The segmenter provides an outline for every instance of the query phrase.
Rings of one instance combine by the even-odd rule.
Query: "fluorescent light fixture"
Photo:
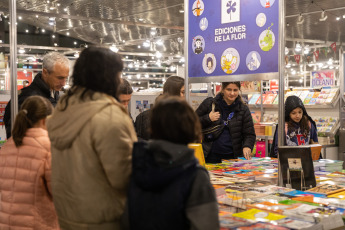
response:
[[[119,50],[114,43],[109,49],[114,52],[117,53]]]
[[[26,52],[24,48],[21,48],[17,51],[21,54],[24,54]]]
[[[298,17],[297,23],[298,25],[303,24],[304,20],[303,16],[300,14]]]
[[[325,13],[325,11],[322,11],[321,14],[321,19],[320,17],[319,21],[326,21],[328,17]]]

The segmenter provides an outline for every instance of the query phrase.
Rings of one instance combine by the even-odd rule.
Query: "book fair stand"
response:
[[[205,164],[216,191],[219,207],[221,229],[344,229],[345,170],[343,171],[343,156],[336,156],[339,160],[319,159],[321,147],[335,146],[335,134],[343,125],[344,85],[343,81],[344,55],[341,47],[339,52],[334,51],[334,58],[339,54],[339,70],[312,70],[308,81],[306,75],[302,81],[303,87],[296,88],[287,78],[292,75],[286,67],[294,59],[298,66],[303,56],[294,55],[292,59],[285,47],[285,2],[281,0],[267,0],[253,1],[235,0],[231,1],[185,0],[185,35],[186,83],[185,88],[189,89],[191,84],[198,83],[207,84],[207,92],[209,96],[219,89],[217,82],[240,81],[244,90],[243,95],[253,115],[257,137],[264,140],[264,147],[258,141],[255,148],[261,148],[252,159],[223,160],[221,164]],[[320,137],[321,143],[316,145],[293,147],[284,146],[284,99],[292,94],[301,98],[306,108],[316,122],[320,133],[325,137]],[[268,157],[268,143],[274,132],[274,124],[278,123],[279,155],[278,159]],[[187,98],[195,109],[201,100],[197,91],[186,90]],[[300,67],[305,76],[308,68],[306,61]],[[328,157],[324,149],[323,158]],[[330,44],[333,50],[337,44]]]

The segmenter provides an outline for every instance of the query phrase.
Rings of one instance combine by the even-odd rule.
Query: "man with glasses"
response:
[[[23,88],[18,96],[18,104],[19,108],[26,98],[36,95],[42,96],[48,99],[52,104],[55,107],[59,98],[59,91],[65,86],[67,79],[69,75],[69,60],[64,55],[57,52],[50,52],[44,56],[43,61],[43,71],[37,74],[34,79],[32,83],[27,87]],[[6,130],[7,140],[11,135],[11,102],[10,100],[5,109],[4,120]]]

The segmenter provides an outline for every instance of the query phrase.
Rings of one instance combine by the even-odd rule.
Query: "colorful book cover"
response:
[[[283,218],[285,219],[278,220],[277,223],[278,225],[289,228],[290,229],[298,229],[296,230],[302,229],[309,228],[315,225],[315,223],[304,221],[287,218]]]
[[[265,99],[263,104],[272,104],[277,96],[277,94],[273,93],[268,93]]]
[[[289,191],[291,192],[284,193],[284,195],[293,196],[311,196],[318,197],[322,198],[326,196],[325,195],[312,193],[308,192],[304,192],[299,190],[295,190],[293,191]]]
[[[314,92],[309,92],[303,103],[305,104],[309,104],[310,100],[313,98]]]
[[[300,97],[301,101],[304,102],[305,98],[308,96],[309,92],[310,91],[302,91],[299,97]]]
[[[315,105],[317,100],[317,98],[311,98],[311,99],[308,104],[309,105]],[[315,93],[314,92],[314,94],[315,94]]]
[[[318,97],[320,94],[320,92],[314,92],[313,98],[318,98]]]
[[[335,193],[327,196],[327,197],[332,198],[337,198],[343,200],[345,200],[345,191],[340,191],[342,192]]]
[[[281,219],[286,218],[286,216],[272,213],[262,211],[258,209],[251,209],[244,212],[238,213],[233,214],[234,217],[237,217],[250,220],[254,220],[265,221],[270,222],[268,221],[273,221]]]
[[[279,96],[278,93],[274,100],[273,104],[279,104]]]
[[[288,205],[273,203],[265,201],[266,202],[257,203],[253,204],[249,204],[248,203],[247,208],[251,209],[252,208],[262,210],[268,212],[273,212],[279,214],[283,214],[283,211],[289,207],[291,207]]]
[[[342,186],[327,184],[322,184],[324,185],[320,185],[306,191],[320,194],[330,195],[334,193],[339,193],[337,192],[344,191],[345,189],[343,186]]]
[[[250,100],[249,99],[249,104],[253,104],[252,105],[256,104],[256,103],[260,96],[260,94],[253,94]]]
[[[253,120],[254,125],[255,124],[260,123],[261,119],[261,112],[257,111],[253,112],[251,112],[251,113]]]
[[[271,224],[267,223],[256,223],[248,226],[244,226],[236,228],[236,230],[288,230],[288,228]]]

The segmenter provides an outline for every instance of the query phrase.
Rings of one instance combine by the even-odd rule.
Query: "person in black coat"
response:
[[[69,75],[69,60],[62,54],[56,52],[52,52],[45,55],[43,59],[43,69],[42,73],[38,73],[35,77],[32,83],[28,87],[22,88],[18,97],[18,104],[19,108],[26,98],[36,95],[44,97],[48,99],[52,104],[55,107],[59,98],[59,92],[66,83],[66,81]],[[11,99],[5,109],[4,120],[6,131],[7,140],[11,135]]]
[[[251,113],[247,105],[244,104],[240,95],[240,82],[223,82],[221,92],[214,98],[208,98],[204,100],[197,109],[196,112],[200,119],[203,129],[209,128],[224,123],[225,127],[219,137],[214,140],[208,140],[210,141],[203,140],[202,144],[206,162],[211,163],[219,163],[223,159],[233,159],[244,156],[246,159],[250,159],[252,150],[255,143],[256,137]],[[214,111],[212,111],[212,104],[214,104]]]
[[[149,140],[150,138],[149,126],[150,126],[150,118],[151,109],[144,111],[141,113],[136,117],[135,126],[136,133],[139,140]],[[184,79],[178,76],[170,76],[166,81],[164,84],[163,89],[163,95],[176,96],[184,97],[185,92],[184,85]],[[157,100],[159,96],[155,99]]]
[[[128,225],[127,228],[135,230],[139,229],[144,230],[160,229],[169,230],[215,230],[219,229],[218,210],[218,206],[215,192],[211,183],[207,172],[204,167],[200,166],[197,159],[195,158],[193,149],[188,148],[188,143],[201,141],[201,126],[197,116],[193,110],[184,99],[177,97],[172,97],[162,96],[153,108],[150,120],[150,126],[152,133],[152,139],[148,142],[138,142],[133,145],[132,172],[127,200],[127,207],[124,217],[124,223]]]

